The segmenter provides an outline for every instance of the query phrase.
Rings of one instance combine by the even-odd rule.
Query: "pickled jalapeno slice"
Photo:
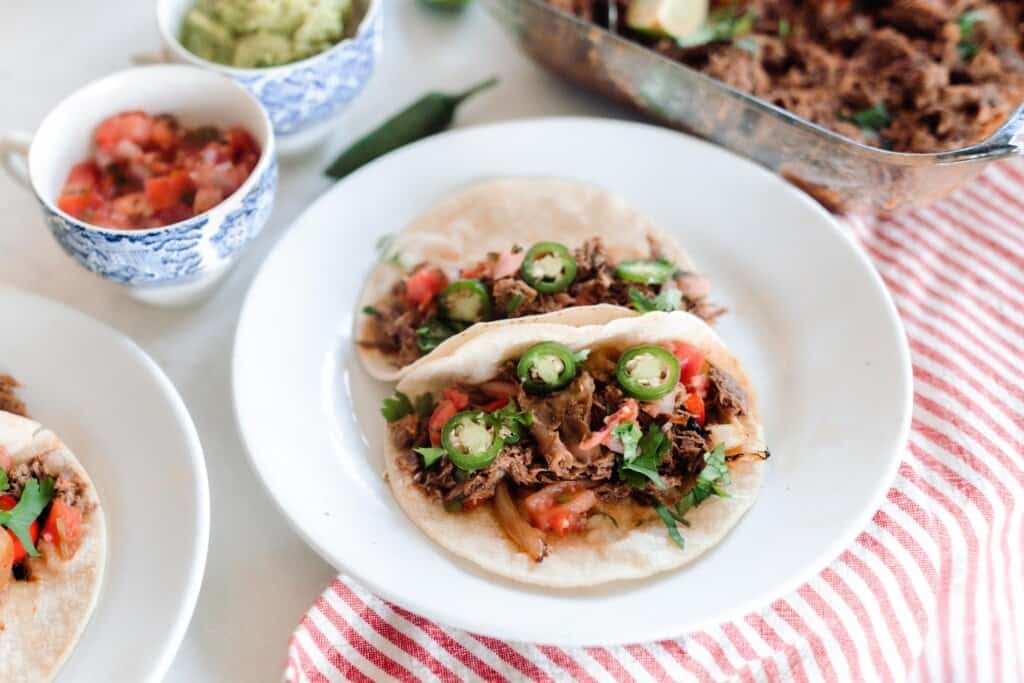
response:
[[[521,268],[521,274],[525,282],[540,293],[556,293],[564,291],[571,285],[575,278],[577,270],[577,263],[575,258],[565,245],[554,242],[541,242],[532,246],[525,255]]]
[[[520,359],[517,368],[517,374],[527,393],[534,394],[546,394],[563,388],[572,382],[576,373],[576,363],[572,352],[568,347],[556,342],[543,342],[528,349]]]
[[[484,284],[477,280],[467,279],[457,281],[447,286],[440,294],[439,302],[442,316],[449,320],[470,323],[480,322],[490,318],[492,305],[490,294]]]
[[[620,262],[615,270],[616,276],[620,279],[627,281],[648,284],[663,284],[673,277],[675,270],[675,265],[671,262],[664,259],[651,260],[647,259],[635,259]]]
[[[505,443],[499,434],[499,424],[487,413],[480,411],[462,411],[450,418],[445,424],[442,430],[442,445],[454,465],[463,471],[472,471],[484,468],[492,463]]]
[[[627,350],[621,355],[616,367],[616,377],[620,386],[628,395],[643,401],[655,400],[671,392],[679,381],[680,373],[680,364],[674,355],[668,350],[656,345],[641,345]]]

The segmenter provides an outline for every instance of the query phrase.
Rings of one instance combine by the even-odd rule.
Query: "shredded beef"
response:
[[[706,407],[709,416],[723,422],[727,422],[733,417],[744,414],[747,410],[747,398],[744,390],[732,376],[716,367],[711,367],[709,371],[709,383]]]
[[[54,496],[63,500],[66,504],[84,510],[86,506],[86,485],[72,470],[65,468],[57,468],[43,454],[13,467],[9,473],[9,487],[7,493],[19,500],[29,479],[41,480],[49,476],[54,479]]]
[[[735,7],[736,16],[753,16],[752,32],[738,39],[681,48],[675,40],[650,38],[627,29],[624,20],[629,0],[614,0],[619,20],[610,27],[669,57],[804,118],[865,143],[904,152],[934,152],[963,147],[989,136],[1024,98],[1024,3],[1012,0],[877,0],[822,0],[814,3],[795,0],[712,0],[712,11]],[[608,0],[547,0],[551,5],[585,19],[608,25]],[[880,130],[853,122],[856,114],[883,104],[891,118]]]
[[[20,400],[15,393],[15,389],[20,385],[11,375],[0,375],[0,410],[22,416],[26,416],[26,407],[23,401]]]

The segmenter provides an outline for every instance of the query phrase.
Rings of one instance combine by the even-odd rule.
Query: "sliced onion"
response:
[[[494,500],[494,507],[499,523],[515,544],[536,562],[540,562],[546,554],[547,549],[542,532],[529,524],[520,513],[508,490],[506,483],[502,482],[497,485]]]

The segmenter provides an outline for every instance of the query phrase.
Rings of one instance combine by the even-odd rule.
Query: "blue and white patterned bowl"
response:
[[[193,64],[234,78],[258,98],[266,110],[282,145],[325,122],[338,113],[361,92],[371,76],[380,52],[382,19],[381,0],[353,0],[362,17],[354,36],[317,55],[294,63],[268,68],[236,68],[204,60],[185,49],[179,41],[183,20],[195,0],[157,0],[157,15],[160,31],[167,50],[174,61]]]
[[[8,135],[0,140],[0,155],[8,172],[35,192],[49,228],[64,250],[85,268],[126,287],[137,298],[154,304],[175,305],[186,303],[205,293],[226,271],[247,244],[261,231],[272,209],[277,179],[274,132],[264,110],[251,94],[229,78],[189,66],[161,65],[128,69],[89,84],[60,103],[44,120],[31,142]],[[261,157],[252,174],[238,190],[219,205],[198,216],[166,227],[134,231],[106,229],[88,225],[59,210],[55,203],[71,167],[91,154],[93,130],[105,117],[128,110],[175,114],[187,125],[242,126],[251,132],[261,147]],[[27,160],[27,171],[12,161],[19,155]]]

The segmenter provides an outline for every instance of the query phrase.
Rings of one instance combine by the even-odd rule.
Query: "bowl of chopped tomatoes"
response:
[[[162,65],[129,69],[91,83],[61,102],[45,119],[34,136],[6,136],[0,143],[5,169],[36,194],[48,227],[66,252],[88,270],[128,288],[131,295],[150,303],[172,305],[190,302],[211,289],[264,226],[272,210],[277,178],[274,132],[260,103],[240,85],[224,76],[190,66]]]

